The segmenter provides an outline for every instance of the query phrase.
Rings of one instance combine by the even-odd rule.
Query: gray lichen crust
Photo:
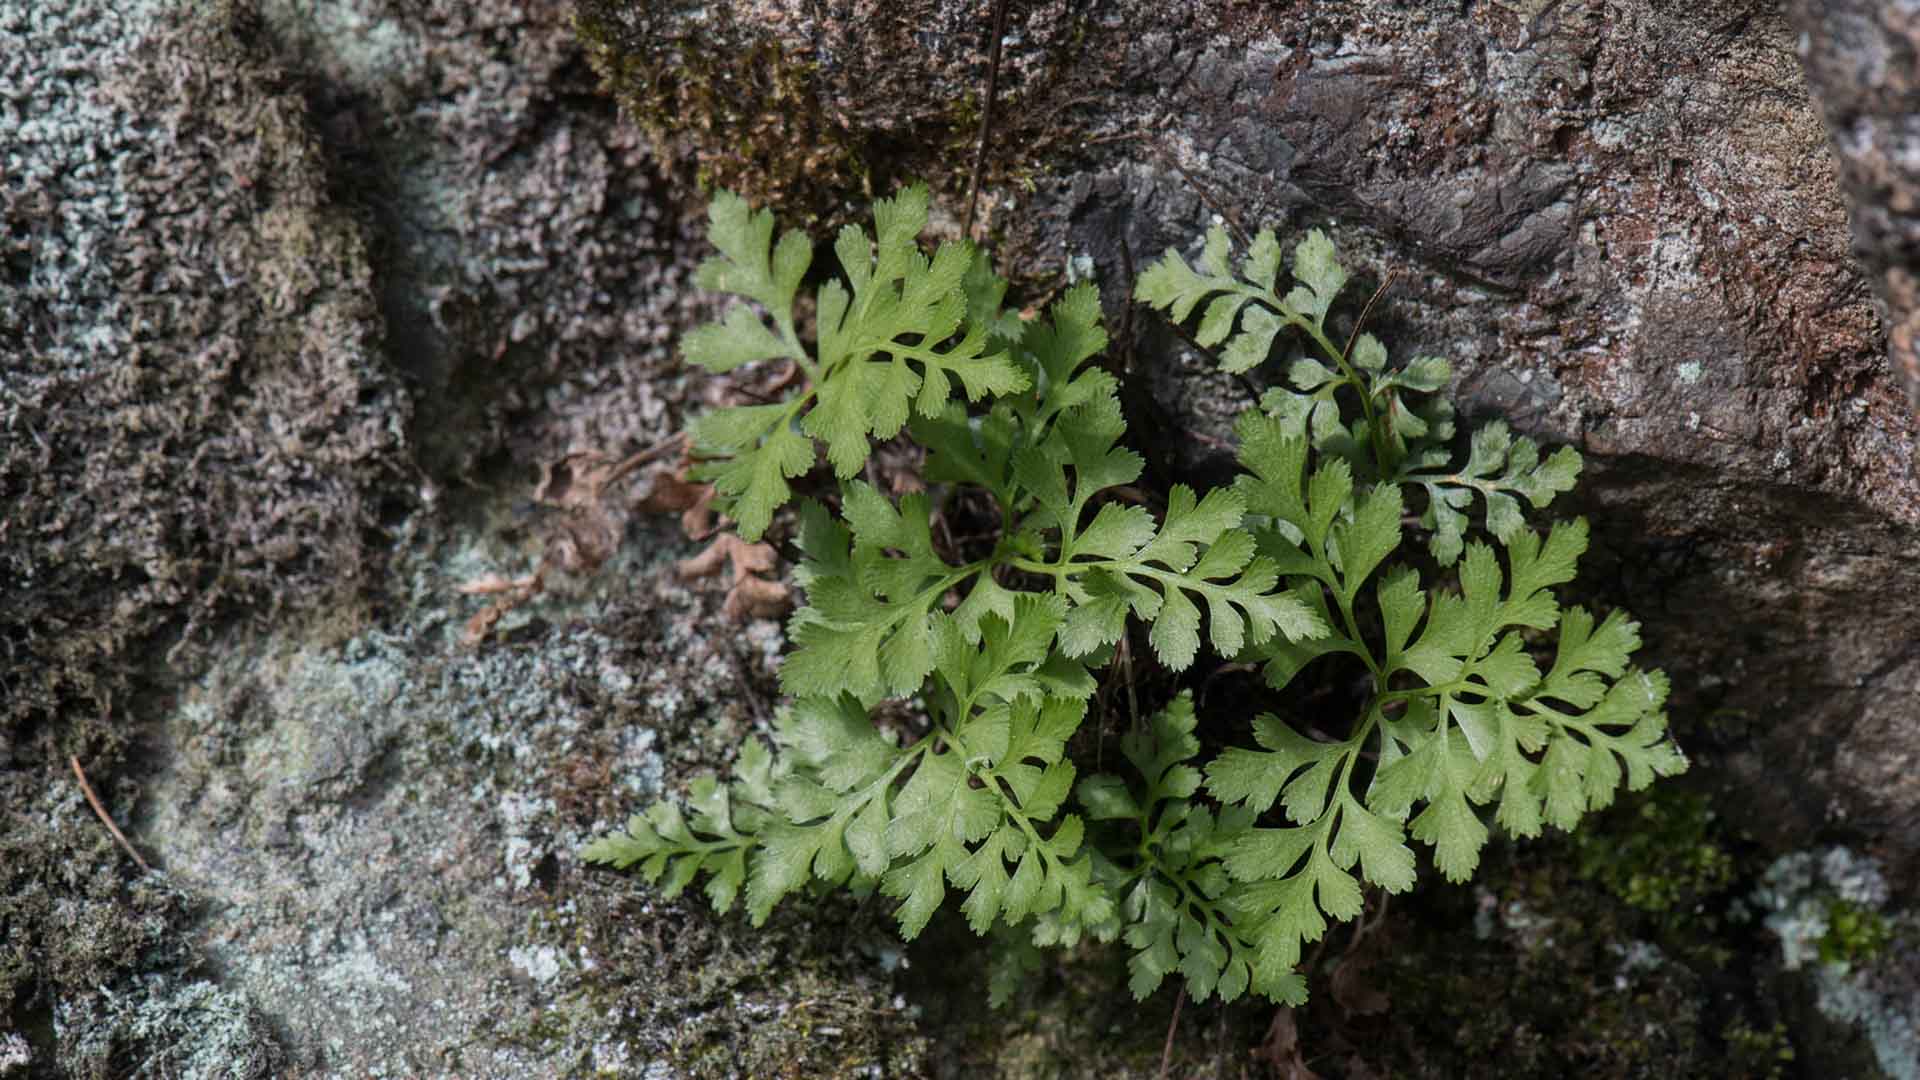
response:
[[[0,715],[10,723],[124,703],[141,651],[167,633],[186,645],[203,643],[206,622],[246,604],[264,611],[319,603],[365,583],[373,563],[361,536],[376,520],[375,491],[402,461],[408,399],[379,358],[381,332],[362,230],[327,198],[328,172],[305,120],[305,106],[280,73],[241,46],[243,8],[74,2],[0,4],[0,260],[0,476],[6,510],[0,604],[16,634]],[[117,742],[125,729],[96,724],[67,741],[74,746]]]
[[[380,332],[363,234],[351,216],[329,202],[326,165],[305,122],[306,106],[281,73],[243,43],[249,28],[241,5],[0,2],[0,472],[0,598],[5,644],[0,679],[0,806],[0,1013],[35,1041],[61,1028],[68,1037],[33,1056],[80,1076],[123,1075],[129,1061],[196,1075],[187,1063],[225,1056],[235,1075],[269,1075],[279,1052],[271,1032],[238,998],[199,990],[187,939],[194,899],[162,875],[130,880],[127,861],[91,815],[68,768],[68,754],[83,757],[107,805],[124,817],[138,789],[122,771],[151,687],[202,652],[215,626],[241,612],[314,612],[349,623],[377,560],[363,545],[381,487],[399,472],[409,399],[379,360]]]

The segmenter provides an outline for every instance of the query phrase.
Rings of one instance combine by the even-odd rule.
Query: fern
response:
[[[1168,974],[1184,975],[1189,993],[1201,1001],[1216,993],[1227,1002],[1251,989],[1270,999],[1298,1005],[1306,1000],[1306,984],[1289,962],[1275,963],[1261,956],[1260,923],[1249,916],[1240,892],[1226,870],[1225,858],[1254,822],[1255,814],[1235,807],[1216,812],[1192,800],[1201,787],[1201,771],[1189,763],[1202,749],[1194,733],[1197,723],[1191,694],[1181,694],[1142,729],[1123,737],[1120,748],[1140,778],[1136,789],[1123,778],[1100,774],[1083,782],[1077,794],[1093,820],[1111,822],[1108,877],[1124,900],[1126,942],[1132,948],[1130,989],[1141,999],[1154,991]]]
[[[755,541],[791,494],[789,483],[814,465],[816,440],[842,480],[856,475],[868,457],[870,439],[895,437],[913,413],[938,415],[958,382],[970,400],[1025,388],[1027,380],[992,344],[993,321],[976,317],[982,309],[976,292],[989,284],[978,271],[970,245],[944,244],[929,261],[916,242],[927,221],[928,195],[925,187],[913,187],[875,205],[875,236],[849,224],[833,247],[846,281],[829,281],[817,291],[818,341],[810,353],[796,333],[795,301],[811,260],[811,246],[802,234],[789,230],[774,244],[771,212],[753,213],[740,197],[722,192],[710,207],[710,237],[721,254],[701,265],[696,280],[705,288],[734,294],[758,305],[774,323],[772,329],[750,307],[734,306],[721,322],[694,330],[682,344],[687,360],[721,373],[752,361],[783,359],[798,365],[806,383],[780,404],[726,408],[703,418],[693,429],[697,442],[716,458],[699,475],[716,483],[744,538]]]
[[[1457,467],[1446,363],[1427,357],[1396,367],[1370,334],[1338,347],[1330,321],[1348,276],[1319,232],[1297,245],[1283,296],[1280,245],[1265,231],[1236,266],[1224,231],[1209,232],[1196,269],[1171,251],[1139,279],[1136,298],[1181,320],[1201,311],[1196,339],[1234,373],[1262,364],[1288,333],[1305,353],[1239,425],[1241,476],[1232,486],[1142,499],[1113,376],[1089,363],[1105,345],[1096,290],[1074,286],[1042,318],[1022,323],[999,308],[1006,286],[965,246],[919,252],[927,195],[917,187],[875,207],[875,235],[844,229],[835,248],[844,278],[818,290],[818,341],[808,347],[793,314],[811,250],[724,193],[713,204],[714,258],[700,280],[750,301],[685,340],[687,358],[715,370],[782,358],[800,368],[806,383],[783,403],[721,410],[695,425],[712,476],[748,535],[762,533],[822,448],[839,481],[837,495],[800,503],[797,578],[809,602],[792,617],[773,745],[747,743],[728,780],[696,779],[684,805],[658,802],[585,850],[589,860],[637,870],[671,898],[701,879],[716,911],[741,902],[756,925],[783,899],[814,884],[880,893],[909,939],[951,900],[974,931],[997,943],[990,995],[1002,1004],[1048,949],[1116,939],[1130,948],[1131,989],[1142,998],[1176,975],[1195,998],[1305,1000],[1302,948],[1363,909],[1366,888],[1411,889],[1421,845],[1449,880],[1472,874],[1493,822],[1518,836],[1574,826],[1585,812],[1686,765],[1664,732],[1665,676],[1631,666],[1638,626],[1618,611],[1600,619],[1556,600],[1588,542],[1584,521],[1533,528],[1526,517],[1574,484],[1580,459],[1570,448],[1547,455],[1497,421],[1477,429]],[[1330,655],[1365,669],[1368,689],[1352,717],[1317,717],[1311,730],[1271,711],[1250,719],[1253,746],[1205,746],[1192,694],[1181,691],[1119,742],[1127,773],[1080,776],[1073,752],[1097,679],[1136,627],[1170,676],[1212,655],[1257,666],[1275,691],[1322,671]],[[926,491],[894,500],[857,477],[873,441],[904,433],[925,450]],[[963,558],[933,523],[984,501],[999,518],[990,549]],[[888,699],[910,703],[911,734],[882,733],[871,712]]]

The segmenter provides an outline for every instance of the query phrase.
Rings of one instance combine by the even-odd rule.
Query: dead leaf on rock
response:
[[[534,584],[535,577],[531,575],[515,579],[508,579],[496,574],[486,574],[468,581],[458,586],[457,591],[467,595],[490,595],[526,589]]]
[[[619,460],[595,450],[576,450],[544,466],[533,496],[538,503],[555,509],[553,532],[547,537],[540,561],[532,573],[512,580],[497,574],[480,575],[456,587],[464,595],[493,595],[497,599],[468,619],[461,638],[469,647],[484,639],[507,613],[544,591],[547,572],[556,569],[575,576],[593,573],[615,553],[621,534],[621,520],[605,502],[610,488],[642,466],[669,454],[685,451],[685,437],[675,436]]]
[[[1254,1052],[1255,1058],[1266,1061],[1283,1080],[1321,1080],[1306,1064],[1301,1049],[1294,1009],[1283,1006],[1276,1010],[1265,1040]]]
[[[731,566],[732,578],[723,610],[731,618],[774,617],[782,613],[791,603],[791,589],[785,584],[758,576],[773,572],[777,566],[777,554],[768,543],[748,543],[729,531],[718,536],[699,554],[678,563],[678,573],[686,581],[715,575],[725,567]]]
[[[711,505],[716,493],[711,484],[695,482],[687,478],[691,465],[684,462],[675,469],[659,468],[649,471],[650,486],[647,493],[636,504],[639,509],[652,512],[679,512],[682,531],[691,539],[700,540],[710,536],[716,527],[715,518]]]
[[[792,603],[791,589],[783,583],[752,576],[738,579],[729,591],[722,611],[730,618],[740,622],[750,618],[777,618],[785,613]]]

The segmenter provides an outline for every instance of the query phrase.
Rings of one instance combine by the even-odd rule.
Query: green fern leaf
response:
[[[1228,265],[1230,242],[1224,229],[1216,225],[1208,232],[1198,273],[1172,248],[1137,279],[1135,298],[1156,308],[1167,309],[1173,322],[1184,322],[1197,307],[1211,295],[1194,340],[1207,347],[1227,342],[1220,358],[1222,370],[1241,374],[1267,359],[1277,332],[1292,324],[1325,342],[1323,323],[1330,306],[1347,279],[1328,240],[1315,229],[1295,249],[1293,272],[1300,285],[1281,298],[1274,290],[1280,251],[1270,230],[1261,231],[1241,267],[1241,277],[1236,277]],[[1237,319],[1241,330],[1233,333]]]
[[[1464,465],[1454,470],[1448,364],[1427,356],[1394,368],[1385,345],[1362,331],[1337,348],[1326,323],[1349,278],[1323,234],[1311,233],[1293,249],[1288,290],[1280,296],[1281,245],[1264,230],[1238,264],[1225,230],[1211,229],[1191,264],[1171,250],[1138,280],[1135,296],[1184,320],[1198,312],[1197,340],[1234,372],[1266,360],[1281,329],[1298,331],[1308,351],[1239,426],[1243,475],[1228,489],[1169,488],[1163,505],[1133,489],[1144,462],[1128,448],[1115,378],[1088,363],[1106,343],[1095,289],[1073,287],[1042,318],[1023,323],[1000,308],[1008,287],[970,247],[919,248],[928,195],[916,187],[875,205],[874,232],[844,228],[834,247],[844,278],[819,290],[817,357],[793,333],[793,307],[809,256],[805,241],[726,195],[711,210],[715,248],[699,280],[747,300],[683,342],[688,360],[714,370],[790,358],[808,381],[784,402],[716,411],[695,426],[703,464],[748,537],[760,534],[821,451],[843,480],[837,514],[812,501],[801,508],[797,580],[808,602],[792,619],[774,747],[748,743],[728,780],[696,779],[683,803],[659,802],[586,849],[589,860],[636,870],[672,898],[699,882],[718,911],[742,900],[756,925],[783,899],[817,883],[889,896],[903,935],[918,936],[953,893],[970,928],[997,941],[990,996],[1003,1003],[1042,948],[1124,939],[1132,991],[1143,998],[1176,976],[1195,999],[1305,1001],[1302,949],[1363,909],[1364,888],[1411,889],[1418,841],[1450,880],[1469,877],[1490,834],[1480,807],[1518,836],[1561,826],[1687,764],[1666,733],[1666,676],[1631,666],[1639,629],[1628,616],[1561,608],[1553,589],[1572,579],[1588,533],[1579,520],[1536,532],[1525,520],[1576,481],[1580,458],[1569,448],[1547,455],[1497,421],[1474,432]],[[1271,713],[1253,720],[1254,746],[1224,748],[1204,764],[1192,696],[1185,692],[1119,739],[1129,775],[1082,775],[1069,750],[1090,706],[1096,666],[1112,662],[1134,619],[1167,669],[1190,667],[1203,638],[1223,657],[1259,661],[1274,688],[1310,674],[1363,673],[1369,689],[1356,714],[1298,727]],[[927,490],[894,500],[857,479],[872,441],[905,430],[926,450]],[[1451,574],[1423,583],[1424,559],[1407,559],[1406,488],[1424,493],[1424,542]],[[868,709],[885,698],[912,698],[906,739],[876,727]],[[1003,531],[982,543],[970,489],[992,496]]]
[[[1052,560],[1027,564],[1032,570],[1053,576],[1073,608],[1062,631],[1062,648],[1070,655],[1082,655],[1119,640],[1130,614],[1150,624],[1150,642],[1163,663],[1178,671],[1192,664],[1200,642],[1201,605],[1205,604],[1211,644],[1223,656],[1234,656],[1247,644],[1260,645],[1278,634],[1293,640],[1325,634],[1325,626],[1295,596],[1275,590],[1279,573],[1270,561],[1257,555],[1251,536],[1237,529],[1246,509],[1241,495],[1223,488],[1201,498],[1183,484],[1173,487],[1164,516],[1157,526],[1148,510],[1111,503],[1101,506],[1090,522],[1080,525],[1090,502],[1102,489],[1132,482],[1142,466],[1137,455],[1112,446],[1118,431],[1117,416],[1076,409],[1066,435],[1016,456],[1015,473],[1043,511],[1031,519],[1060,530],[1057,551]]]
[[[996,307],[1005,287],[965,244],[944,244],[929,261],[916,240],[927,221],[928,192],[916,186],[874,204],[875,236],[849,224],[834,246],[846,282],[829,282],[818,292],[818,356],[810,356],[795,332],[793,305],[812,253],[803,235],[789,231],[773,246],[771,214],[753,213],[739,197],[722,191],[711,205],[709,237],[721,254],[704,263],[696,279],[705,287],[733,293],[760,304],[775,325],[771,328],[747,308],[735,307],[715,324],[696,329],[683,340],[683,354],[692,362],[720,372],[757,360],[784,358],[799,364],[808,384],[781,404],[723,409],[695,425],[696,443],[709,460],[695,475],[714,482],[745,538],[757,539],[792,493],[788,482],[812,468],[816,441],[840,478],[855,476],[867,459],[871,439],[896,436],[912,415],[940,416],[956,388],[970,400],[1026,389],[1030,379],[1009,357],[1003,339],[1010,327]]]
[[[1247,833],[1254,814],[1232,809],[1217,815],[1190,801],[1202,783],[1202,773],[1189,762],[1200,750],[1191,695],[1183,693],[1139,730],[1122,738],[1122,751],[1144,783],[1137,797],[1119,777],[1095,776],[1082,782],[1075,795],[1094,821],[1128,820],[1139,837],[1108,851],[1121,876],[1123,937],[1132,950],[1129,985],[1138,999],[1151,994],[1168,975],[1181,975],[1188,993],[1199,1001],[1215,995],[1229,1002],[1250,991],[1276,1001],[1297,1004],[1305,1001],[1305,984],[1289,961],[1281,964],[1260,950],[1253,916],[1236,906],[1235,886],[1221,858]]]
[[[1428,504],[1422,519],[1423,526],[1433,531],[1430,547],[1436,559],[1449,566],[1460,556],[1469,523],[1464,511],[1477,493],[1484,503],[1486,529],[1503,543],[1511,540],[1526,525],[1521,499],[1536,509],[1545,509],[1558,494],[1572,490],[1582,467],[1579,453],[1567,446],[1542,459],[1537,443],[1525,437],[1514,438],[1503,421],[1493,421],[1474,432],[1467,464],[1455,473],[1416,468],[1405,473],[1403,479],[1426,488]]]

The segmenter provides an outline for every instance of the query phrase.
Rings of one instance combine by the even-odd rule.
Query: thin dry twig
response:
[[[964,239],[971,241],[979,192],[988,151],[1001,60],[1002,42],[1005,32],[1007,0],[997,0],[990,49],[988,80],[981,120],[981,129],[975,157],[962,233]]]
[[[143,873],[151,873],[151,867],[129,841],[109,816],[102,803],[92,788],[76,755],[70,755],[70,764],[86,799],[98,817],[125,851],[129,854],[140,867]]]
[[[1175,1036],[1182,1006],[1187,995],[1183,986],[1176,998],[1176,1005],[1171,1017],[1163,1049],[1158,1076],[1162,1080],[1168,1075]]]
[[[1390,288],[1398,275],[1397,271],[1389,270],[1384,279],[1367,302],[1353,328],[1342,352],[1342,362],[1350,360],[1353,349],[1358,337],[1370,314],[1378,302]]]

